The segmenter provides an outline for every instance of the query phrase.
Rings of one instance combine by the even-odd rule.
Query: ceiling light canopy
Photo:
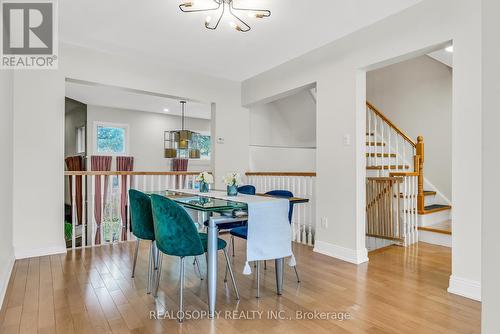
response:
[[[251,30],[251,28],[247,22],[242,19],[242,15],[245,14],[251,18],[263,19],[264,18],[270,17],[272,11],[264,9],[239,8],[234,6],[234,0],[210,0],[208,5],[198,4],[202,1],[192,1],[184,3],[178,6],[182,12],[190,13],[195,12],[205,12],[210,13],[214,16],[207,16],[205,20],[205,28],[212,30],[216,30],[218,27],[223,17],[227,14],[232,19],[228,24],[234,29],[241,32],[247,32]]]

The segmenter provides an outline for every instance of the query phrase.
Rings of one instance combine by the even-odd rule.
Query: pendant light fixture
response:
[[[215,16],[207,16],[205,22],[205,28],[212,30],[216,30],[225,14],[227,14],[232,19],[228,24],[234,29],[241,32],[247,32],[251,30],[251,28],[247,22],[242,19],[242,14],[246,14],[250,18],[264,19],[271,16],[271,10],[261,9],[239,8],[234,6],[234,0],[210,0],[213,4],[204,6],[198,4],[201,0],[182,3],[179,7],[182,12],[190,13],[197,12],[206,12]]]
[[[186,101],[180,101],[181,107],[181,130],[165,131],[164,134],[164,152],[165,158],[179,158],[200,159],[200,151],[198,145],[198,133],[185,129],[185,113]]]

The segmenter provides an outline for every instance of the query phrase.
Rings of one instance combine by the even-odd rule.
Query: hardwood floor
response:
[[[179,268],[177,259],[165,257],[160,292],[157,301],[145,292],[147,253],[147,242],[142,245],[135,279],[130,278],[133,249],[133,243],[79,250],[63,255],[28,259],[16,261],[4,304],[0,312],[0,333],[173,333],[246,333],[250,334],[285,333],[480,333],[480,303],[446,293],[452,257],[448,248],[421,243],[408,249],[395,247],[370,255],[370,263],[357,266],[315,253],[309,247],[295,245],[295,252],[302,283],[297,284],[292,268],[285,267],[285,291],[283,296],[275,295],[275,280],[273,264],[269,260],[267,271],[262,270],[261,299],[255,299],[255,275],[245,276],[241,274],[244,262],[244,241],[237,241],[237,252],[234,262],[241,299],[237,303],[230,285],[226,287],[222,280],[224,271],[221,265],[218,301],[218,310],[225,312],[238,311],[231,314],[252,316],[242,311],[263,311],[262,319],[246,320],[226,319],[224,313],[216,320],[187,320],[181,325],[175,320],[150,320],[150,311],[176,311],[178,307],[178,288]],[[205,311],[207,307],[206,281],[201,281],[188,260],[186,276],[185,303],[187,311]],[[304,320],[294,319],[297,311],[348,312],[351,320]],[[265,318],[268,310],[282,311],[287,319],[275,320]],[[202,271],[205,272],[204,259],[202,259]],[[222,253],[218,259],[224,263]]]

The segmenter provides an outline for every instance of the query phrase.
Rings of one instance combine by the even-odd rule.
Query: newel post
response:
[[[418,169],[414,170],[418,173],[418,189],[417,204],[417,208],[419,213],[423,213],[425,208],[424,185],[424,175],[423,171],[424,165],[424,139],[421,135],[417,139],[416,150],[416,154],[418,157]]]

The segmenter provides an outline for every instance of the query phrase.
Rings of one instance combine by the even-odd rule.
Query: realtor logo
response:
[[[2,15],[2,42],[1,67],[5,69],[40,69],[57,68],[57,57],[56,52],[57,47],[56,32],[57,19],[56,21],[55,8],[56,4],[51,0],[32,2],[23,2],[6,0],[1,1]]]

